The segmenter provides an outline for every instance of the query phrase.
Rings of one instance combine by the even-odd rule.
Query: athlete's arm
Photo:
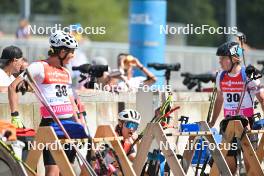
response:
[[[77,113],[80,112],[77,105],[75,101],[75,99],[73,95],[70,95],[70,100],[73,107],[74,113],[73,111],[73,116],[76,122],[77,122],[83,125],[84,126],[86,125],[85,122],[83,115],[81,114],[78,115]]]
[[[78,107],[78,105],[75,100],[79,99],[78,98],[78,95],[75,89],[73,89],[70,85],[68,92],[69,90],[69,98],[71,103],[73,107],[73,116],[76,122],[81,123],[79,124],[85,125],[85,121],[83,116],[81,112],[82,112]],[[72,84],[72,81],[70,81],[70,84]],[[76,114],[79,113],[81,114]]]
[[[130,151],[128,155],[129,160],[132,162],[135,160],[137,152],[137,145],[134,145]]]
[[[139,146],[140,141],[138,141],[136,145],[133,146],[131,150],[129,155],[128,156],[129,160],[132,162],[135,160],[137,152],[138,144]],[[138,137],[138,136],[135,132],[130,139],[129,139],[131,144],[135,143],[134,142]]]
[[[129,155],[128,157],[131,162],[133,162],[135,160],[136,156],[136,152],[134,152],[130,154]]]
[[[136,65],[146,76],[148,78],[144,81],[144,85],[151,85],[155,83],[157,79],[156,78],[152,72],[151,72],[145,67],[140,63],[138,59],[135,59]]]
[[[16,88],[19,83],[23,81],[23,78],[19,76],[9,85],[8,90],[8,95],[9,103],[11,114],[11,123],[17,128],[24,128],[23,120],[19,114],[18,109],[18,103],[19,99],[18,94],[16,91]]]
[[[14,111],[18,111],[18,103],[19,97],[17,91],[16,93],[16,88],[19,83],[23,81],[23,77],[19,76],[9,85],[8,90],[8,96],[10,109],[11,113],[16,112]]]
[[[8,90],[8,96],[10,109],[11,113],[18,112],[19,108],[18,105],[19,100],[19,96],[17,92],[16,93],[16,89],[19,83],[20,83],[26,79],[27,79],[27,75],[26,77],[25,72],[23,72],[9,85]],[[38,81],[42,81],[43,77],[44,71],[43,65],[39,62],[35,62],[29,65],[27,69],[34,77],[34,79],[37,79]]]
[[[69,97],[71,103],[73,107],[73,112],[74,110],[73,115],[73,116],[77,123],[78,121],[79,123],[79,119],[77,114],[78,110],[77,106],[74,100],[74,98],[71,94]]]
[[[256,96],[261,106],[263,113],[264,111],[264,91],[260,91],[260,92],[256,94]]]

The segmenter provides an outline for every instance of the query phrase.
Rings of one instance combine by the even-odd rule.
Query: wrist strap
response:
[[[13,112],[12,111],[11,116],[19,116],[19,112],[17,111]]]

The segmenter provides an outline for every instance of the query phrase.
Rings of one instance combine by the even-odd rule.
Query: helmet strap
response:
[[[67,51],[64,57],[60,57],[60,55],[58,55],[58,59],[59,57],[61,67],[65,66],[64,65],[63,62],[66,58],[70,52]]]
[[[229,56],[231,63],[232,64],[230,70],[229,68],[228,73],[230,73],[231,72],[235,65],[235,64],[232,60],[232,56]]]

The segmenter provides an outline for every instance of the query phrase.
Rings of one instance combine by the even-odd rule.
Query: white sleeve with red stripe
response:
[[[37,83],[42,83],[44,79],[45,74],[44,73],[44,67],[42,63],[40,62],[34,62],[30,64],[27,68],[30,73],[34,78]],[[27,76],[24,73],[23,71],[20,76],[24,77],[26,80]]]

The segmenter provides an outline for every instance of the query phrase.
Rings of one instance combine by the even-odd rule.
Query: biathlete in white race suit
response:
[[[77,107],[74,101],[72,87],[71,89],[72,80],[69,72],[64,66],[69,63],[70,59],[74,58],[74,52],[78,45],[75,39],[70,35],[62,31],[57,31],[50,35],[49,42],[51,46],[48,52],[48,59],[34,62],[28,67],[28,71],[29,71],[36,82],[38,86],[50,105],[57,116],[62,122],[65,120],[79,121],[77,114]],[[9,87],[9,99],[11,111],[12,121],[17,127],[23,126],[21,117],[19,116],[18,107],[18,96],[15,90],[17,84],[22,81],[26,77],[23,72]],[[59,176],[59,169],[51,155],[47,149],[43,151],[45,170],[46,168],[46,175],[50,174]],[[42,104],[40,108],[41,119],[40,126],[50,126],[54,121],[45,107]],[[74,149],[68,150],[66,149],[65,151],[68,158],[71,163],[73,163],[76,155]]]
[[[259,79],[250,81],[247,85],[245,91],[244,97],[241,97],[244,91],[244,86],[248,79],[246,73],[245,68],[240,65],[242,53],[242,49],[237,42],[226,42],[219,47],[216,54],[219,58],[219,62],[221,66],[222,71],[218,73],[216,80],[217,88],[217,94],[216,98],[211,122],[209,122],[209,126],[214,127],[223,105],[224,113],[224,117],[237,115],[237,112],[236,112],[239,105],[240,99],[243,98],[240,110],[238,113],[238,115],[242,115],[248,119],[250,128],[251,128],[253,123],[254,105],[254,99],[256,96],[260,103],[263,111],[264,107],[264,99],[263,88],[261,88]],[[226,159],[232,173],[235,173],[236,169],[236,158],[237,152],[230,149],[228,155]],[[247,167],[248,163],[245,163]]]
[[[135,160],[137,150],[136,145],[131,148],[131,146],[133,143],[138,137],[136,131],[138,128],[141,120],[141,116],[140,113],[135,110],[131,109],[125,109],[118,114],[118,123],[115,128],[115,131],[118,135],[123,137],[124,138],[121,142],[122,145],[125,152],[130,160],[130,161],[134,161],[134,158]]]

